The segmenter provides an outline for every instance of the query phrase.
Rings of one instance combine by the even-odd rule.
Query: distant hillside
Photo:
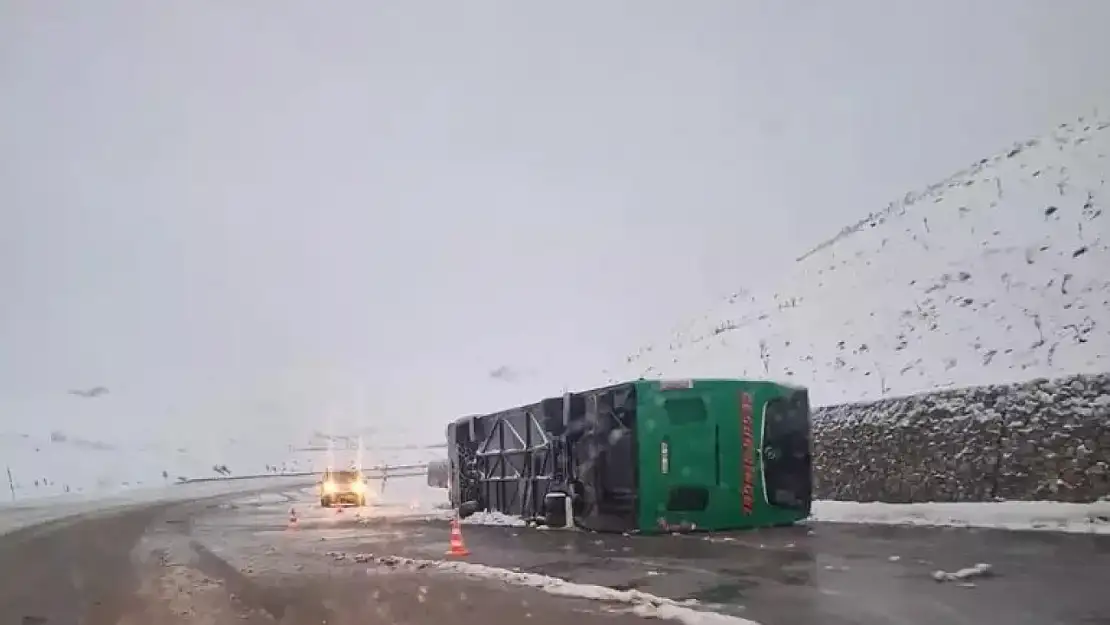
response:
[[[0,502],[17,501],[67,494],[108,495],[135,488],[146,488],[172,484],[183,478],[199,478],[303,471],[312,469],[309,459],[300,458],[285,446],[227,439],[202,449],[189,447],[169,448],[150,446],[137,447],[114,441],[84,439],[61,431],[54,431],[48,436],[0,430]]]
[[[775,378],[810,386],[815,403],[827,404],[905,394],[942,387],[1009,382],[1038,377],[1110,370],[1110,214],[1110,191],[1104,182],[1110,173],[1110,117],[1103,115],[1062,124],[1042,137],[1017,144],[917,193],[910,193],[802,255],[773,293],[736,292],[715,309],[684,323],[663,341],[642,348],[606,376],[612,379],[709,376]]]
[[[20,501],[67,494],[108,495],[136,488],[146,488],[172,484],[182,478],[191,479],[320,471],[329,466],[346,466],[357,459],[357,435],[331,437],[318,433],[297,445],[281,444],[264,440],[214,439],[201,446],[183,445],[177,448],[129,445],[118,441],[85,439],[62,431],[54,431],[48,436],[0,430],[0,504],[12,500]],[[445,450],[425,445],[377,445],[374,439],[361,450],[362,466],[418,464],[442,457]]]

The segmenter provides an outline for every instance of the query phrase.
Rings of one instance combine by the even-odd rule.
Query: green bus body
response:
[[[497,413],[462,418],[448,426],[448,486],[453,504],[475,510],[489,509],[540,521],[558,514],[551,503],[553,497],[571,500],[575,525],[598,531],[636,531],[644,533],[698,530],[721,530],[788,525],[809,516],[812,493],[810,409],[806,389],[762,381],[700,379],[676,381],[640,380],[549,399]]]
[[[672,527],[711,530],[787,525],[809,516],[812,486],[808,400],[805,391],[772,383],[723,380],[696,380],[683,384],[652,381],[637,381],[638,526],[641,531],[665,531]],[[769,405],[772,419],[781,404],[797,411],[797,422],[790,424],[789,439],[772,429],[772,440],[768,440],[766,427]],[[768,494],[768,484],[765,478],[765,448],[770,448],[772,485],[792,491]],[[789,462],[775,475],[775,461],[790,454]]]

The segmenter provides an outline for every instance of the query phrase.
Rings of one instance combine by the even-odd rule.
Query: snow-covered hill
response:
[[[136,488],[147,488],[175,483],[180,478],[219,477],[216,466],[226,466],[231,475],[263,474],[307,470],[310,463],[298,458],[286,445],[266,445],[251,441],[225,440],[222,444],[199,449],[186,446],[175,448],[150,445],[136,446],[120,441],[90,440],[59,431],[44,436],[28,432],[2,431],[0,435],[0,496],[0,502],[13,500],[12,487],[16,501],[59,495],[109,495]]]
[[[908,394],[943,387],[996,383],[1110,369],[1110,191],[1104,182],[1110,174],[1110,116],[1101,114],[1062,124],[1042,137],[1017,144],[921,191],[906,195],[801,256],[785,274],[774,292],[760,293],[739,290],[715,309],[678,327],[665,341],[644,347],[606,376],[612,379],[675,377],[748,377],[787,380],[808,386],[817,405]],[[765,267],[737,268],[737,284],[743,284],[745,272],[764,271]]]

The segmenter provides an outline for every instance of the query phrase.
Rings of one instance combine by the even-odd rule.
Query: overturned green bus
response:
[[[476,510],[495,511],[553,525],[571,524],[591,530],[652,533],[677,530],[720,530],[792,524],[809,516],[812,494],[810,406],[806,389],[769,382],[716,379],[673,381],[640,380],[558,397],[492,414],[463,417],[448,425],[448,488],[451,502],[464,516]]]

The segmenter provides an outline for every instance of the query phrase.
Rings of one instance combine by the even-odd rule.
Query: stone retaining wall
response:
[[[1093,501],[1110,495],[1110,373],[1004,385],[958,389],[876,401],[819,408],[814,410],[815,496],[820,499],[891,502],[1020,500]]]

